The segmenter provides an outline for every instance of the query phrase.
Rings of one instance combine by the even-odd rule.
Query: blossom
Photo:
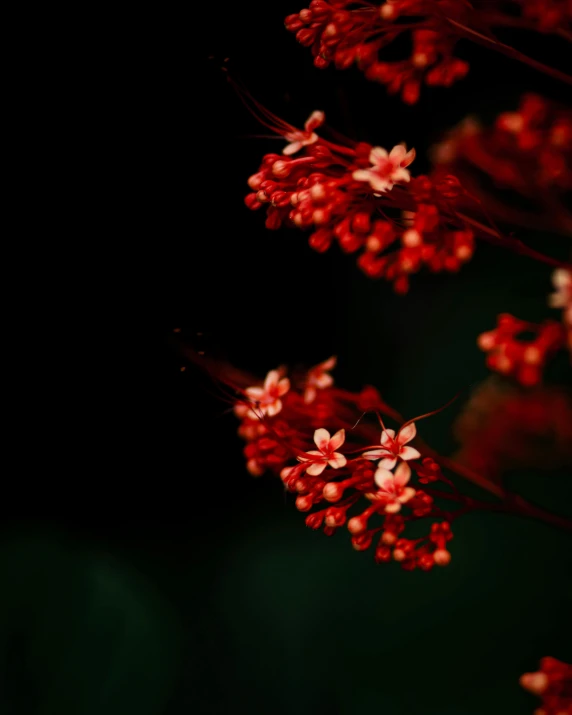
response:
[[[263,387],[256,386],[246,388],[245,392],[247,397],[256,404],[262,413],[270,417],[274,416],[280,412],[282,408],[282,402],[280,398],[286,394],[290,388],[290,383],[289,379],[285,377],[281,378],[279,370],[270,370],[266,376]]]
[[[417,493],[414,488],[404,486],[409,482],[411,475],[411,470],[409,466],[406,462],[401,462],[394,473],[380,466],[375,473],[374,480],[379,489],[370,496],[372,500],[382,499],[387,501],[384,512],[392,514],[399,512],[402,505],[410,500]]]
[[[286,226],[309,231],[308,243],[313,250],[324,253],[336,242],[345,254],[361,252],[356,263],[369,278],[383,278],[392,282],[395,292],[407,293],[410,275],[427,266],[432,272],[455,271],[473,256],[475,237],[484,237],[467,227],[465,217],[456,214],[456,206],[466,192],[456,177],[448,174],[433,180],[423,176],[409,179],[409,173],[405,167],[413,160],[414,151],[407,152],[404,146],[395,147],[390,154],[365,142],[352,142],[338,135],[337,143],[321,138],[301,146],[298,154],[290,156],[269,153],[264,156],[258,171],[250,176],[247,183],[251,191],[243,200],[250,210],[264,209],[266,216],[265,226],[272,231]],[[385,208],[408,211],[415,218],[402,224],[386,216]],[[276,117],[275,132],[284,137],[286,123]],[[402,181],[402,191],[389,193],[386,189],[392,187],[397,180]]]
[[[389,154],[386,150],[380,147],[372,147],[368,158],[373,168],[355,170],[352,175],[354,180],[368,182],[373,191],[382,193],[393,188],[395,182],[410,182],[410,173],[405,167],[411,164],[415,157],[415,149],[407,151],[405,145],[401,144],[394,147]]]
[[[306,468],[306,473],[312,476],[319,476],[329,464],[334,470],[345,466],[347,462],[346,456],[336,451],[345,441],[345,430],[341,429],[331,437],[329,432],[325,428],[321,428],[314,431],[314,441],[319,451],[314,450],[304,453],[308,456],[297,458],[301,461],[309,461],[312,463]]]
[[[333,355],[332,357],[310,369],[307,376],[306,385],[304,393],[304,402],[308,404],[312,403],[316,397],[318,389],[324,389],[333,385],[333,377],[327,373],[334,368],[336,364],[337,358]]]
[[[424,536],[408,539],[402,534],[408,523],[443,515],[434,505],[434,498],[422,489],[410,488],[411,462],[401,461],[394,473],[364,457],[363,451],[372,449],[379,434],[377,426],[363,419],[363,411],[386,414],[388,408],[375,388],[369,386],[358,392],[334,388],[323,375],[336,361],[331,357],[305,373],[297,371],[292,373],[288,392],[282,398],[280,414],[272,419],[261,419],[261,410],[238,397],[235,413],[240,420],[239,435],[246,442],[243,451],[248,471],[254,478],[268,472],[279,477],[287,491],[296,495],[295,504],[298,511],[307,513],[305,521],[311,529],[322,529],[328,537],[346,525],[354,550],[363,551],[374,545],[376,562],[397,561],[404,570],[420,569],[427,572],[435,566],[445,566],[452,558],[445,547],[452,534],[440,527],[438,534],[434,523]],[[411,422],[398,433],[384,429],[383,444],[378,446],[374,458],[399,459],[398,455],[414,457],[406,443],[416,432]],[[431,462],[414,462],[415,470],[429,475],[427,482],[446,480],[439,470],[431,469]],[[321,384],[319,398],[307,403],[303,395],[314,378]],[[347,426],[352,425],[352,447],[343,454],[339,450],[344,443]],[[270,384],[278,385],[287,372],[274,370]],[[407,503],[407,516],[396,513]],[[255,390],[255,397],[261,398],[264,387]],[[368,528],[369,519],[383,522]],[[245,376],[238,384],[248,384]],[[441,492],[446,500],[448,492]]]
[[[399,458],[405,461],[417,459],[421,456],[420,452],[411,446],[406,446],[408,442],[414,439],[416,435],[416,428],[414,423],[410,423],[401,429],[396,436],[395,431],[391,429],[384,429],[381,434],[380,445],[383,448],[364,452],[362,456],[370,460],[381,459],[378,466],[386,470],[389,470],[394,468]]]
[[[318,140],[318,136],[313,130],[317,128],[323,124],[325,120],[325,116],[324,112],[316,110],[310,116],[304,124],[305,131],[296,131],[284,134],[285,138],[290,142],[283,150],[283,155],[291,155],[297,152],[304,147],[313,144]]]

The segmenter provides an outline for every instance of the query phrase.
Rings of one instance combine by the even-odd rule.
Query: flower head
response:
[[[386,150],[380,147],[372,148],[369,155],[369,160],[373,168],[369,169],[359,169],[353,172],[352,176],[354,180],[368,182],[372,190],[378,194],[392,189],[394,184],[398,182],[410,182],[410,173],[405,167],[411,164],[415,157],[415,149],[407,151],[405,145],[401,144],[394,147],[389,154]]]
[[[380,440],[381,448],[364,452],[363,457],[372,460],[380,459],[378,466],[386,470],[393,469],[397,462],[398,458],[405,461],[417,459],[421,456],[420,452],[414,448],[406,445],[416,437],[416,428],[414,423],[410,423],[401,429],[396,436],[395,431],[391,429],[383,429]]]
[[[333,366],[334,358],[330,358],[306,373],[293,371],[287,393],[282,396],[280,413],[276,416],[268,415],[242,399],[234,412],[241,421],[239,434],[246,443],[243,450],[248,471],[255,477],[270,472],[280,477],[287,491],[296,494],[296,508],[301,512],[308,512],[306,523],[311,529],[322,529],[328,536],[345,526],[351,535],[352,547],[360,552],[368,549],[377,537],[375,560],[379,563],[396,560],[404,570],[420,569],[426,571],[436,566],[446,566],[452,557],[445,546],[452,536],[448,523],[432,524],[424,537],[409,539],[402,535],[408,523],[443,515],[435,506],[433,496],[417,486],[409,486],[413,466],[425,483],[446,481],[438,466],[431,461],[407,462],[404,458],[412,459],[419,454],[405,443],[415,437],[413,422],[406,423],[396,436],[393,430],[384,430],[381,445],[375,445],[378,428],[362,419],[364,411],[385,414],[391,410],[372,386],[357,392],[333,388],[325,372]],[[286,373],[275,369],[260,388],[248,388],[255,399],[265,409],[280,397],[276,397]],[[373,459],[387,459],[396,469],[392,472],[381,464],[379,468],[363,454],[373,446],[377,447]],[[304,399],[308,384],[315,380],[320,387],[319,398],[309,402]],[[345,430],[352,424],[352,445],[343,453],[339,450],[345,442]],[[368,521],[381,517],[383,526],[368,527]],[[399,513],[405,503],[406,516]]]
[[[303,462],[308,461],[312,463],[306,468],[306,473],[312,476],[319,476],[329,464],[334,470],[345,466],[347,462],[346,456],[336,451],[345,441],[345,430],[341,429],[331,437],[329,432],[325,428],[321,428],[314,431],[314,442],[319,449],[306,452],[304,457],[301,456],[297,458]]]
[[[373,500],[382,499],[386,501],[385,512],[392,514],[400,511],[402,505],[410,500],[417,493],[414,488],[405,486],[410,481],[411,474],[411,470],[409,466],[406,462],[401,462],[394,473],[385,468],[379,467],[375,473],[374,480],[379,490],[369,496]]]
[[[270,370],[267,375],[263,387],[248,387],[245,391],[247,397],[258,406],[260,412],[270,417],[274,416],[280,412],[282,408],[282,402],[280,398],[286,394],[290,388],[290,382],[288,378],[281,376],[279,370]]]
[[[313,131],[325,122],[325,114],[321,111],[314,111],[307,120],[304,125],[305,131],[295,131],[284,135],[286,139],[290,142],[283,150],[283,155],[291,155],[296,153],[301,149],[318,141],[318,135]]]

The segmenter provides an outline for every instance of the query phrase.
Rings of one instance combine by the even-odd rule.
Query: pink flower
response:
[[[319,137],[313,130],[317,128],[323,124],[325,120],[325,114],[321,111],[314,111],[305,123],[305,131],[295,131],[284,135],[286,139],[290,142],[283,150],[283,155],[291,155],[297,152],[304,147],[315,143]]]
[[[410,182],[410,173],[405,167],[412,163],[415,157],[415,150],[411,149],[408,153],[405,146],[401,144],[394,147],[389,154],[386,150],[380,147],[375,147],[370,151],[369,160],[374,167],[370,169],[358,169],[352,173],[353,180],[369,182],[371,188],[374,192],[382,193],[393,188],[395,182]]]
[[[404,486],[409,482],[411,475],[411,470],[409,466],[406,462],[401,462],[394,473],[385,468],[379,467],[375,473],[374,478],[375,482],[379,488],[378,492],[371,495],[372,500],[380,499],[387,500],[385,508],[385,512],[390,514],[399,512],[402,505],[411,499],[417,493],[414,488]]]
[[[311,476],[319,476],[329,464],[334,470],[345,466],[347,462],[346,456],[336,451],[345,441],[345,430],[341,429],[331,437],[329,432],[325,428],[321,428],[314,431],[314,441],[319,451],[310,451],[306,452],[307,457],[297,457],[301,461],[307,461],[311,462],[310,466],[306,469],[306,473]]]
[[[416,437],[416,428],[414,423],[410,423],[400,430],[396,438],[394,429],[384,429],[382,432],[380,442],[382,449],[378,449],[364,452],[362,456],[370,460],[381,459],[378,465],[381,468],[388,470],[394,468],[399,458],[405,461],[416,459],[421,456],[420,452],[414,448],[409,446],[404,446]]]
[[[337,358],[334,356],[312,368],[308,372],[304,394],[304,400],[305,404],[310,404],[315,400],[318,389],[324,389],[333,385],[333,377],[327,373],[334,368],[336,364]]]
[[[279,370],[270,370],[267,375],[263,387],[250,387],[245,390],[246,395],[252,402],[256,403],[260,411],[264,414],[270,417],[274,416],[280,412],[282,408],[282,402],[280,398],[286,394],[290,388],[290,381],[287,377],[281,378]]]

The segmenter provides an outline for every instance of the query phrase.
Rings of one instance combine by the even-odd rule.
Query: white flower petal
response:
[[[364,170],[360,169],[356,170],[352,173],[352,178],[357,181],[364,181],[369,182],[371,177],[375,175],[369,170]]]
[[[395,438],[395,431],[391,429],[386,429],[381,432],[380,444],[385,447],[391,447]]]
[[[389,458],[386,457],[380,461],[378,466],[385,469],[389,470],[394,468],[397,462],[397,458],[393,457]]]
[[[282,151],[283,155],[289,156],[294,154],[298,152],[303,146],[303,142],[298,140],[291,143],[286,146]]]
[[[277,388],[277,393],[280,397],[287,393],[290,389],[290,380],[286,377],[281,379],[278,383]]]
[[[411,475],[411,470],[409,466],[406,462],[401,462],[395,472],[394,479],[395,484],[400,487],[405,486],[409,482]]]
[[[325,120],[325,112],[318,110],[314,110],[305,123],[305,127],[306,131],[311,132],[323,124]]]
[[[554,271],[552,275],[552,279],[553,285],[557,288],[564,288],[572,283],[572,273],[567,270],[563,268],[559,268]]]
[[[332,376],[331,376],[326,373],[323,373],[314,379],[314,384],[321,389],[325,389],[333,384],[333,380]]]
[[[332,356],[323,362],[319,365],[322,371],[330,371],[336,366],[337,358],[336,356]]]
[[[318,476],[323,472],[326,467],[326,461],[322,461],[320,462],[314,462],[306,469],[306,473],[311,476]]]
[[[416,491],[414,488],[410,487],[406,487],[403,491],[403,493],[398,497],[398,501],[403,504],[407,502],[416,495]]]
[[[398,434],[397,441],[399,445],[404,445],[411,441],[416,435],[416,428],[415,423],[410,423],[410,424],[401,429]]]
[[[305,388],[304,396],[304,400],[305,404],[309,404],[313,402],[315,399],[317,394],[317,390],[313,386],[309,386]]]
[[[370,152],[369,156],[369,160],[372,165],[376,165],[386,161],[388,158],[388,152],[384,148],[378,147],[374,147]]]
[[[330,449],[335,450],[339,448],[343,444],[345,440],[345,429],[341,429],[333,435],[329,441],[329,445],[328,445]]]
[[[393,474],[387,468],[379,467],[376,471],[374,475],[374,480],[379,488],[383,489],[385,484],[389,481],[389,482],[393,483]]]
[[[260,401],[264,397],[265,393],[264,388],[260,387],[250,387],[245,390],[247,397],[254,401]]]
[[[400,167],[396,169],[391,173],[391,178],[393,182],[403,181],[408,183],[410,180],[410,173],[406,168]]]
[[[347,464],[347,460],[345,456],[340,453],[334,452],[332,455],[332,459],[329,460],[328,463],[333,469],[338,469],[343,467]]]
[[[393,147],[388,157],[393,161],[397,163],[401,163],[401,162],[405,157],[406,153],[406,148],[402,143]]]
[[[401,505],[397,500],[386,505],[385,510],[385,512],[391,514],[398,513],[401,509]]]
[[[271,405],[265,406],[263,411],[270,417],[274,416],[280,412],[282,408],[282,403],[280,399],[276,399]]]
[[[264,388],[267,392],[277,386],[280,376],[278,370],[270,370],[267,375],[264,384]]]
[[[416,156],[416,150],[412,147],[406,154],[404,158],[401,162],[401,166],[405,167],[410,165],[414,160]]]
[[[414,448],[409,446],[405,446],[400,449],[399,455],[401,459],[406,461],[420,458],[421,456],[420,452]]]
[[[314,435],[314,441],[320,451],[324,451],[328,446],[330,439],[330,434],[325,428],[320,428],[315,430]]]
[[[376,450],[370,450],[363,453],[362,456],[366,459],[374,461],[383,457],[387,455],[387,450],[378,449]]]

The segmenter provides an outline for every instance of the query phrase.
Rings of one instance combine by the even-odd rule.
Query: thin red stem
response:
[[[417,445],[423,455],[433,458],[436,462],[450,471],[494,495],[501,500],[501,503],[489,502],[480,502],[467,498],[460,494],[440,492],[439,496],[461,502],[474,508],[485,509],[503,512],[536,519],[572,532],[572,521],[547,511],[528,503],[525,499],[506,490],[501,486],[471,469],[447,457],[442,457],[421,439],[417,437],[412,443]],[[403,424],[404,418],[396,411],[384,404],[377,407],[379,411]]]
[[[493,244],[512,250],[520,255],[524,255],[554,267],[561,268],[561,267],[568,268],[572,267],[569,263],[555,259],[539,252],[527,246],[519,240],[514,238],[505,236],[501,234],[497,230],[486,225],[462,213],[457,213],[457,216],[461,218],[468,224],[479,229],[481,238]]]
[[[559,70],[550,67],[533,59],[513,48],[498,41],[484,35],[448,17],[446,17],[447,22],[455,27],[461,35],[471,39],[478,43],[495,50],[500,53],[517,60],[553,78],[566,83],[572,85],[572,77]]]
[[[506,27],[531,31],[538,32],[549,35],[557,35],[572,43],[572,34],[563,28],[548,29],[544,29],[535,22],[524,18],[511,17],[500,13],[491,13],[480,14],[480,18],[488,25],[498,27]]]

